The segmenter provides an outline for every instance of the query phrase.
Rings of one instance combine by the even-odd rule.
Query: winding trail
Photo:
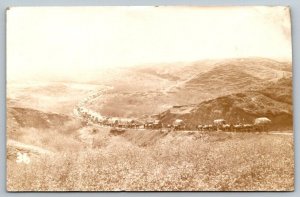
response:
[[[110,86],[106,86],[106,89],[96,90],[91,94],[81,101],[74,107],[73,111],[74,115],[80,118],[84,118],[79,110],[79,109],[83,109],[84,110],[92,116],[88,116],[88,117],[95,116],[100,117],[104,117],[106,116],[102,116],[99,112],[96,112],[92,110],[85,106],[90,103],[95,99],[101,97],[103,94],[104,93],[110,90],[114,89],[114,88]]]
[[[77,104],[73,110],[73,113],[78,117],[84,119],[81,112],[80,113],[79,109],[83,109],[89,114],[88,118],[90,122],[92,122],[94,121],[90,118],[93,117],[98,117],[107,118],[98,112],[96,112],[85,106],[90,103],[97,98],[101,97],[103,94],[104,93],[110,90],[114,89],[114,88],[110,86],[106,86],[106,88],[101,90],[95,90],[94,93],[91,94]],[[292,132],[280,132],[272,131],[267,133],[270,135],[281,135],[292,136],[295,134]],[[121,118],[119,117],[113,117],[116,118]],[[174,87],[173,85],[170,89]],[[168,91],[164,92],[167,93],[167,92]]]

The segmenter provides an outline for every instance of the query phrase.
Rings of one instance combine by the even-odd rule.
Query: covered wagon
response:
[[[175,121],[174,119],[173,126],[174,130],[181,130],[185,129],[185,124],[183,120],[181,119],[176,119]]]
[[[217,130],[222,130],[223,129],[223,125],[227,124],[225,123],[227,122],[223,119],[217,119],[213,121],[213,123]]]
[[[254,121],[254,125],[256,129],[256,130],[261,131],[268,131],[269,125],[270,125],[272,121],[269,118],[265,117],[259,117],[261,118],[256,118]]]

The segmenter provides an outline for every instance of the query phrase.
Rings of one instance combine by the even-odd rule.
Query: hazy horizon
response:
[[[12,7],[7,12],[7,79],[29,79],[36,76],[45,77],[54,77],[62,78],[84,73],[99,71],[103,68],[126,67],[149,64],[156,64],[178,62],[191,62],[209,59],[221,59],[259,57],[280,60],[291,61],[292,52],[291,41],[290,12],[288,7],[267,7],[263,6],[243,7],[206,7],[184,6],[172,7],[164,6],[156,7],[150,6],[138,7],[42,7],[37,8],[31,7],[22,8]]]
[[[107,71],[111,72],[117,69],[120,70],[130,68],[146,67],[147,68],[150,66],[164,66],[169,65],[180,66],[178,65],[184,66],[188,66],[194,63],[208,62],[210,61],[214,64],[220,62],[237,59],[262,59],[292,64],[292,60],[277,59],[273,58],[274,59],[263,57],[240,57],[238,58],[231,58],[209,59],[205,59],[192,61],[160,62],[151,62],[143,64],[138,65],[126,66],[104,67],[97,68],[94,70],[76,71],[69,73],[54,74],[36,73],[31,75],[17,76],[14,75],[10,77],[7,77],[7,81],[11,83],[24,83],[39,82],[54,82],[87,83],[95,83],[96,78],[105,75]],[[78,75],[81,75],[79,79]]]

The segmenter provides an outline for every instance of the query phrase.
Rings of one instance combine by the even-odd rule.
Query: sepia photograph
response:
[[[292,42],[290,8],[286,6],[129,6],[78,6],[74,7],[9,7],[6,12],[6,173],[6,188],[8,192],[43,191],[294,191],[294,160]]]

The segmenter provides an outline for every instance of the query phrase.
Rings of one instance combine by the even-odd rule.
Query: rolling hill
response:
[[[273,129],[292,129],[293,125],[292,95],[292,77],[282,78],[275,82],[271,82],[268,86],[258,90],[249,90],[238,93],[217,97],[217,98],[201,102],[199,104],[176,106],[160,114],[161,120],[166,124],[172,123],[177,118],[185,120],[185,121],[189,127],[194,128],[199,124],[212,124],[214,119],[223,118],[229,123],[253,123],[253,120],[258,117],[265,116],[271,119]]]
[[[59,128],[63,128],[63,127],[67,122],[72,121],[70,117],[65,115],[53,113],[48,113],[28,108],[12,107],[8,106],[7,109],[7,136],[12,139],[17,139],[20,137],[19,136],[23,135],[22,129],[36,129],[40,131],[42,131],[46,129],[51,129],[53,130]]]
[[[291,70],[292,70],[291,64],[287,62],[280,62],[273,60],[262,58],[244,58],[242,59],[210,60],[187,63],[180,63],[139,66],[126,69],[123,73],[118,73],[119,78],[114,78],[113,83],[110,84],[114,89],[96,100],[89,107],[107,116],[134,117],[140,117],[140,116],[160,113],[174,106],[190,105],[200,103],[207,100],[211,100],[223,96],[239,93],[245,91],[257,91],[263,89],[279,79],[283,77],[287,78],[292,76]],[[266,89],[265,94],[269,93]]]
[[[205,72],[201,72],[191,79],[187,81],[180,86],[173,88],[175,98],[176,97],[182,97],[190,103],[199,103],[199,101],[203,101],[208,99],[212,99],[224,95],[226,95],[248,90],[256,90],[268,85],[270,82],[275,81],[283,77],[291,77],[291,64],[263,58],[245,58],[243,59],[231,59],[225,60],[215,63],[213,68]],[[178,104],[183,104],[184,101]]]
[[[8,126],[9,125],[11,124],[9,123],[16,124],[20,127],[24,127],[45,128],[56,127],[59,125],[61,125],[70,120],[70,117],[63,115],[52,113],[46,113],[36,110],[28,108],[8,107],[7,110],[7,120],[11,121],[13,122],[8,122]]]

